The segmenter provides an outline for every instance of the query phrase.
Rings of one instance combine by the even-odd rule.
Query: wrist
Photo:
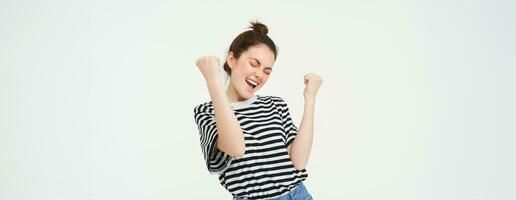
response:
[[[315,101],[315,95],[307,94],[305,94],[304,97],[305,101]]]
[[[206,82],[207,85],[212,85],[219,86],[223,85],[222,77],[221,79],[219,76],[215,76],[215,77],[206,78],[205,82]]]

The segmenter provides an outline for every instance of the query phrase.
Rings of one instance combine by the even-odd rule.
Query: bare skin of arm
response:
[[[305,99],[303,116],[299,127],[297,135],[293,142],[287,147],[288,152],[291,158],[293,164],[296,169],[299,170],[305,169],[309,159],[312,146],[313,136],[314,119],[315,105],[316,94],[318,89],[322,83],[322,79],[318,76],[314,74],[310,73],[305,76],[305,83],[306,85],[304,95]]]
[[[219,63],[217,58],[214,56],[206,56],[198,59],[196,63],[205,78],[206,82],[213,105],[215,114],[215,118],[218,135],[217,142],[217,148],[222,151],[232,156],[242,156],[245,152],[245,141],[242,129],[231,107],[225,92],[223,83],[218,70]]]
[[[288,151],[295,168],[298,170],[304,169],[308,162],[312,146],[313,136],[314,112],[315,102],[315,98],[311,98],[307,99],[305,97],[304,111],[301,123],[300,124],[297,135],[293,142],[288,146]]]

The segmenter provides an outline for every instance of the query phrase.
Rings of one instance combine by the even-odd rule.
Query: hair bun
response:
[[[265,35],[268,33],[268,29],[267,26],[257,21],[253,21],[255,22],[250,22],[251,26],[248,27],[253,29],[253,31],[256,31]]]

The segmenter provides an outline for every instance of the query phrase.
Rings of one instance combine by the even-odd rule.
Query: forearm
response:
[[[237,156],[245,154],[245,142],[243,132],[237,119],[231,107],[224,90],[223,83],[220,81],[207,81],[208,88],[213,105],[215,114],[216,124],[218,133],[217,144],[218,149],[224,152],[233,156]]]
[[[311,150],[313,138],[314,115],[315,109],[315,97],[305,97],[304,110],[303,115],[298,131],[297,136],[291,144],[289,151],[291,159],[296,169],[300,170],[305,168],[308,162]]]

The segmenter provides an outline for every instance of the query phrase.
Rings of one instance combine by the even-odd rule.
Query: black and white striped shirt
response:
[[[206,165],[210,173],[219,175],[219,182],[234,196],[252,199],[265,199],[277,197],[286,193],[306,179],[308,175],[305,169],[299,170],[295,169],[287,151],[287,146],[292,143],[297,134],[297,128],[292,121],[287,104],[281,97],[255,95],[245,101],[235,102],[230,104],[241,127],[245,138],[245,154],[241,156],[231,156],[216,148],[217,131],[212,101],[203,103],[194,108],[194,115],[200,136],[200,142]]]

